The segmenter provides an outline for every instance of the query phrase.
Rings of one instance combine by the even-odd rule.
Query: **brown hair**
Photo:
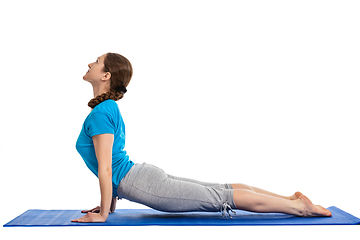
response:
[[[123,56],[119,54],[115,53],[107,53],[104,60],[104,65],[103,72],[111,72],[110,83],[110,91],[99,95],[89,101],[88,106],[92,108],[104,101],[110,99],[116,101],[122,98],[126,92],[126,88],[130,81],[133,73],[132,66],[129,60]]]

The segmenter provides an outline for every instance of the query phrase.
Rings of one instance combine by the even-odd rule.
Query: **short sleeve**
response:
[[[108,134],[114,134],[115,130],[115,127],[111,118],[108,114],[97,112],[90,117],[88,124],[88,132],[91,138],[92,137],[95,135],[110,133]]]

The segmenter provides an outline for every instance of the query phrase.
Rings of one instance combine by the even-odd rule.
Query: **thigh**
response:
[[[204,182],[192,179],[180,177],[175,176],[171,175],[168,175],[169,178],[181,181],[189,182],[197,184],[208,187],[218,188],[227,189],[232,189],[232,188],[231,184],[224,184],[216,183]]]
[[[233,189],[216,188],[202,185],[191,181],[187,181],[168,176],[163,170],[154,166],[146,164],[139,173],[132,185],[131,189],[127,195],[126,198],[132,201],[140,203],[161,211],[172,212],[206,211],[220,211],[223,203],[226,202],[233,203]]]

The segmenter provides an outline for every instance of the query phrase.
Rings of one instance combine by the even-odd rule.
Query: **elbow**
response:
[[[108,167],[104,168],[99,168],[99,169],[98,173],[100,178],[100,176],[108,177],[112,177],[112,169],[111,167]]]

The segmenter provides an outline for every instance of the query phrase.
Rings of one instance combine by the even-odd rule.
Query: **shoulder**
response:
[[[113,106],[114,108],[114,106],[118,107],[117,103],[113,100],[111,99],[109,99],[104,101],[101,103],[105,106]]]
[[[101,134],[108,133],[114,134],[114,129],[117,127],[118,115],[119,110],[116,102],[112,100],[107,100],[97,105],[91,112],[86,122],[85,126],[88,131],[88,132],[91,137],[95,135]]]
[[[103,108],[118,108],[118,107],[117,103],[113,100],[111,99],[107,99],[109,100],[106,100],[99,104],[98,106],[101,106]]]
[[[89,122],[95,122],[99,123],[105,121],[109,121],[113,123],[117,122],[120,117],[120,112],[119,108],[117,104],[114,100],[109,99],[104,101],[96,106],[95,107],[91,112],[88,119]]]
[[[113,115],[115,112],[119,111],[118,105],[117,104],[114,100],[110,99],[108,100],[106,100],[96,106],[93,110],[93,114],[97,113],[101,113]]]

